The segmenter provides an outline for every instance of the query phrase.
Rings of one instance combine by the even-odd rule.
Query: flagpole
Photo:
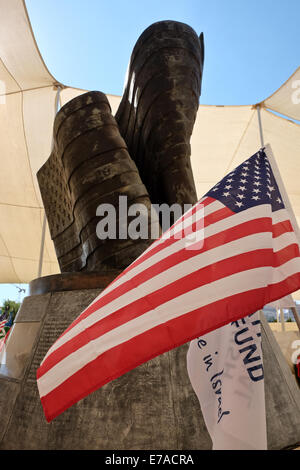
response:
[[[263,132],[261,119],[260,110],[260,104],[258,104],[256,108],[257,108],[258,119],[259,129],[260,135],[261,147],[264,147],[264,143]],[[260,312],[260,316],[264,315],[263,309],[262,309],[258,312]]]
[[[41,242],[40,247],[40,251],[38,269],[38,277],[41,277],[44,253],[45,241],[45,236],[47,220],[46,216],[45,209],[44,210],[43,222],[42,229]],[[60,95],[61,87],[60,85],[56,85],[57,93],[56,92],[55,105],[55,117],[60,108]],[[51,150],[53,149],[54,141],[52,136],[52,139]]]
[[[258,104],[257,107],[258,119],[260,135],[261,145],[261,147],[264,147],[264,139],[262,125],[260,109],[261,111],[261,104]]]
[[[284,313],[282,308],[281,307],[280,312],[281,325],[281,329],[284,333],[285,331],[285,326]]]
[[[291,309],[296,323],[298,327],[300,333],[300,319],[297,311],[295,307],[292,307]]]
[[[265,146],[263,129],[262,125],[261,116],[260,109],[261,111],[261,105],[260,103],[256,106],[257,112],[258,123],[260,139],[261,147]],[[297,311],[295,307],[292,307],[291,311],[292,310],[294,318],[300,332],[300,318]],[[281,325],[282,331],[285,331],[284,322],[284,318],[282,323],[282,319],[283,315],[283,310],[279,310],[280,314]],[[300,241],[298,227],[296,220],[295,219],[296,231],[296,232],[298,236],[299,243],[300,245]],[[287,195],[284,195],[285,200],[287,199]],[[278,310],[277,312],[277,322],[278,320]],[[273,164],[274,162],[274,157],[272,162]],[[277,171],[277,167],[276,165],[276,169]],[[294,215],[293,211],[292,214]],[[278,179],[278,174],[277,177]]]
[[[269,145],[266,145],[265,151],[272,166],[272,169],[278,183],[280,192],[284,201],[286,209],[287,209],[290,215],[292,225],[297,239],[300,246],[300,232],[297,221],[287,194],[285,190],[277,164],[274,156]],[[262,124],[260,110],[260,104],[257,105],[259,127],[260,131],[260,135],[262,147],[265,147],[264,142]],[[296,309],[297,308],[292,308],[293,315],[299,331],[300,333],[300,318]],[[284,324],[281,323],[283,328]],[[280,313],[280,319],[282,316]]]

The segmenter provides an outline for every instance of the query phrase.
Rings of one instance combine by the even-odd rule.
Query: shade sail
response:
[[[264,101],[264,106],[274,111],[287,116],[293,119],[300,121],[300,67],[292,74],[292,75],[277,91]]]
[[[86,91],[63,85],[50,74],[40,54],[33,35],[25,4],[22,0],[0,0],[1,27],[0,32],[0,155],[1,161],[0,184],[0,283],[28,282],[37,277],[44,210],[36,177],[36,172],[50,155],[57,85],[61,86],[60,100],[61,106]],[[200,105],[192,137],[192,164],[199,198],[229,171],[256,151],[261,146],[256,108],[252,106],[210,106]],[[262,103],[261,117],[265,143],[271,144],[297,219],[300,225],[300,193],[298,181],[300,162],[298,158],[300,146],[300,125],[277,116],[265,108],[269,108],[293,119],[300,119],[300,105],[292,103],[290,91],[297,92],[294,83],[300,80],[300,68],[277,92]],[[59,273],[54,247],[47,227],[42,275]],[[121,97],[113,95],[107,95],[114,114],[117,110]]]

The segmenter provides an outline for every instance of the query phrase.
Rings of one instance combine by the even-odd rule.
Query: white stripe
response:
[[[202,218],[211,214],[225,207],[221,202],[216,200],[207,206],[203,206],[198,209],[195,213],[187,216],[186,214],[179,220],[175,223],[171,229],[164,232],[163,237],[166,239],[169,231],[171,236],[181,231],[183,227],[187,227],[191,225]]]
[[[225,250],[223,245],[207,251],[173,266],[167,270],[162,272],[129,291],[99,309],[84,319],[56,341],[51,349],[52,352],[84,330],[85,329],[123,307],[137,300],[142,298],[155,291],[191,273],[211,264],[212,260],[216,263],[221,260],[250,251],[258,249],[272,248],[272,233],[259,233],[233,241],[227,244]],[[46,356],[50,355],[50,349]]]
[[[274,252],[280,251],[282,249],[292,244],[298,244],[298,242],[296,236],[294,232],[287,232],[280,235],[280,236],[273,239],[273,248]]]
[[[168,238],[168,234],[171,236],[181,230],[182,230],[181,225],[184,220],[184,226],[188,225],[194,222],[203,216],[203,210],[199,209],[193,214],[190,214],[196,207],[203,204],[208,197],[204,197],[197,204],[192,207],[187,211],[168,229],[163,233],[161,237],[152,243],[134,262],[135,262],[147,253],[149,253],[154,248],[159,245],[163,242],[165,238]],[[205,207],[205,215],[207,215],[218,210],[219,209],[225,207],[222,203],[217,200]]]
[[[214,302],[227,297],[254,289],[266,287],[270,279],[275,283],[282,281],[288,276],[300,271],[300,258],[291,260],[281,267],[280,271],[275,268],[268,267],[258,268],[229,276],[223,279],[211,283],[188,292],[165,303],[141,316],[134,319],[112,330],[98,338],[90,342],[65,358],[54,366],[42,376],[38,380],[38,384],[39,392],[41,397],[45,396],[86,365],[108,350],[141,334],[152,328],[170,320]]]
[[[298,224],[291,204],[284,185],[274,156],[270,145],[268,143],[265,148],[265,152],[268,158],[277,184],[286,209],[289,215],[288,219],[290,220],[297,237],[298,243],[300,243],[300,232]]]
[[[258,219],[264,217],[272,217],[273,225],[286,220],[289,220],[287,211],[283,209],[272,213],[269,203],[251,208],[247,210],[233,215],[229,218],[216,222],[205,228],[205,238],[218,233],[227,229],[238,225],[251,219]],[[156,259],[160,260],[179,250],[185,243],[184,239],[183,239],[162,250],[151,258],[146,260],[126,273],[115,282],[111,284],[102,292],[99,295],[93,302],[95,302],[105,294],[111,291],[128,280],[138,273],[157,262]],[[225,207],[221,202],[217,206],[216,201],[205,207],[205,216]],[[157,245],[153,244],[139,257],[142,257],[149,249],[149,251]],[[199,220],[198,218],[191,222],[193,223]]]
[[[216,262],[223,258],[233,256],[227,254],[227,250],[233,243],[242,244],[241,249],[237,254],[259,248],[260,239],[269,240],[271,233],[263,232],[258,240],[258,245],[247,248],[244,242],[248,237],[226,244],[226,250],[223,246],[206,251],[195,257],[184,262],[177,265],[181,273],[184,268],[183,263],[189,267],[187,274],[206,265],[205,263],[210,264],[212,259]],[[130,298],[132,290],[120,297],[109,304],[101,308],[101,317],[98,310],[81,321],[60,337],[52,346],[47,353],[41,364],[42,364],[51,353],[85,328],[108,315],[119,308],[123,307],[127,302],[120,304],[119,300]],[[103,291],[100,294],[92,303],[96,303],[99,299],[139,273],[154,265],[165,258],[185,247],[186,239],[182,239],[163,249],[134,268]],[[266,217],[271,214],[270,209],[270,205],[266,204],[235,214],[228,218],[215,223],[205,228],[205,238],[222,231],[248,221],[253,217],[256,219],[260,217]],[[154,292],[156,284],[160,288],[177,279],[175,278],[170,279],[175,267],[173,267],[156,276],[145,282],[151,284]],[[133,301],[144,296],[144,294],[136,295],[144,289],[145,283],[139,285],[138,290],[134,289],[135,293]],[[284,247],[284,240],[279,240],[279,236],[277,240],[274,244],[276,252]],[[262,246],[265,248],[272,248],[272,242],[267,246]],[[222,252],[222,257],[216,258],[216,254]],[[162,279],[168,279],[169,282],[162,283]],[[198,263],[196,268],[194,263]],[[178,277],[183,277],[184,275]]]
[[[168,256],[178,251],[184,247],[186,242],[184,238],[163,249],[137,266],[110,285],[103,291],[99,295],[93,302],[93,304],[99,300],[99,299],[139,273],[152,266]],[[270,209],[270,205],[266,204],[238,213],[205,228],[205,238],[233,227],[239,225],[244,222],[247,222],[253,218],[265,217],[271,214]],[[60,337],[49,350],[41,364],[42,364],[47,357],[62,344],[74,336],[83,328],[89,318],[94,318],[97,314],[99,320],[99,310],[98,310],[75,325],[67,332]],[[198,256],[202,256],[207,253],[208,258],[217,261],[216,259],[212,258],[212,250],[208,250]],[[225,257],[226,255],[225,251],[222,244],[221,248]],[[170,277],[169,273],[170,269],[163,273]],[[139,289],[143,288],[145,284],[140,284]],[[155,277],[151,277],[150,283],[154,281]],[[182,263],[178,263],[179,269],[181,269]],[[264,231],[263,233],[264,237],[268,236]],[[101,308],[101,313],[103,309],[109,307],[107,306]],[[108,305],[115,305],[114,301]],[[131,295],[129,291],[126,295]],[[188,263],[192,262],[189,259]]]
[[[196,222],[200,220],[204,217],[221,209],[225,207],[222,203],[216,200],[207,206],[200,207],[195,213],[190,215],[190,212],[196,207],[194,206],[188,211],[179,219],[174,223],[172,227],[165,231],[160,238],[153,243],[135,260],[133,264],[142,257],[150,252],[159,245],[163,243],[167,239],[182,231],[184,227],[185,228],[189,227]],[[197,204],[200,205],[200,202]]]
[[[167,285],[191,273],[211,264],[212,260],[216,262],[251,251],[259,249],[273,249],[273,241],[271,232],[267,233],[263,233],[253,234],[231,242],[226,244],[226,250],[222,245],[202,253],[173,266],[167,270],[160,273],[153,277],[119,297],[94,312],[72,328],[56,341],[46,355],[44,360],[54,351],[81,332],[85,329],[123,307]],[[285,240],[278,237],[278,246],[280,250],[284,246]]]
[[[266,204],[258,207],[254,207],[242,212],[234,214],[227,218],[214,223],[205,228],[205,238],[223,231],[232,227],[237,226],[252,219],[256,219],[264,217],[271,217],[270,205]],[[134,276],[148,267],[156,263],[157,261],[162,259],[179,250],[178,247],[185,244],[185,238],[176,242],[169,247],[163,249],[151,257],[131,269],[122,276],[112,283],[102,292],[99,295],[93,302],[94,303],[105,294],[110,292],[130,279]]]
[[[165,231],[160,238],[154,241],[129,267],[124,270],[127,275],[127,269],[131,266],[136,264],[139,260],[147,255],[155,248],[160,245],[168,238],[168,234],[171,236],[178,232],[182,230],[182,225],[186,228],[202,218],[203,218],[204,214],[207,215],[225,207],[223,204],[216,200],[204,208],[198,209],[194,214],[190,215],[190,212],[196,207],[194,206],[184,213],[182,217],[175,222],[172,227]],[[112,289],[116,287],[123,278],[124,275],[123,272],[105,289],[111,288]],[[199,200],[198,204],[204,203],[207,198],[207,196]],[[104,291],[102,291],[99,296],[94,299],[94,303],[103,295]],[[106,290],[106,293],[110,291],[111,290]],[[182,224],[182,220],[184,223]]]
[[[274,225],[281,222],[286,221],[290,221],[289,215],[286,209],[280,209],[280,210],[273,212],[272,213],[272,217],[273,223]]]

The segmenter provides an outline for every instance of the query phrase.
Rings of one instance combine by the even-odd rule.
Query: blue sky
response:
[[[295,70],[300,64],[299,32],[300,0],[146,0],[25,0],[35,36],[42,55],[51,73],[61,82],[68,85],[89,90],[99,90],[105,93],[121,95],[126,69],[133,46],[144,29],[154,22],[167,19],[185,22],[194,28],[198,34],[204,31],[205,43],[205,58],[201,104],[253,104],[262,100],[274,92]],[[15,286],[1,285],[0,290],[0,305],[7,296],[18,301],[19,295]]]
[[[121,95],[126,69],[133,46],[143,30],[155,21],[170,19],[188,23],[199,35],[203,30],[205,38],[205,60],[201,104],[252,104],[260,101],[275,91],[295,70],[300,64],[299,34],[300,0],[146,0],[27,0],[26,2],[35,35],[41,52],[50,71],[57,79],[65,84],[90,90],[99,90],[107,93]]]

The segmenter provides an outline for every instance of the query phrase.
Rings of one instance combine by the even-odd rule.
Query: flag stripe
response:
[[[256,308],[257,302],[262,304],[267,303],[276,297],[282,297],[296,290],[300,280],[299,272],[285,280],[269,286],[270,296],[266,299],[267,290],[263,287],[248,290],[242,293],[234,294],[210,304],[196,309],[145,332],[130,339],[125,343],[119,344],[102,355],[96,358],[66,380],[56,388],[40,398],[41,399],[47,420],[50,421],[78,401],[110,381],[115,379],[129,370],[154,357],[193,339],[198,336],[236,320],[253,312]],[[226,317],[217,315],[219,311],[227,311]],[[241,305],[246,306],[241,313]],[[183,337],[183,332],[187,333]]]
[[[184,240],[166,239],[161,245],[156,247],[156,249],[152,255],[151,259],[145,258],[145,260],[140,257],[138,263],[135,262],[130,265],[131,270],[126,270],[111,283],[104,291],[100,293],[89,307],[83,311],[81,315],[74,321],[64,333],[65,334],[84,318],[97,309],[96,305],[99,299],[113,290],[135,275],[136,272],[139,272],[146,268],[150,265],[155,263],[156,259],[153,255],[157,255],[158,260],[166,256],[166,251],[170,245],[184,243]],[[238,214],[233,214],[230,210],[227,218],[216,222],[210,226],[207,226],[205,230],[205,240],[213,235],[231,228],[238,227],[239,225],[249,221],[254,218],[264,217],[269,211],[265,208],[269,209],[269,205],[262,205],[257,208],[252,208],[247,211]],[[173,247],[174,253],[177,249],[177,245]],[[230,220],[227,219],[231,215]]]
[[[285,222],[283,221],[289,220],[289,214],[287,210],[285,209],[280,209],[280,210],[273,212],[272,213],[272,217],[273,223],[274,225],[280,222]]]
[[[157,255],[158,260],[165,256],[165,252],[161,252],[175,244],[177,245],[170,249],[176,253],[178,246],[182,246],[187,243],[185,236],[193,232],[195,228],[195,221],[191,226],[187,227],[182,235],[182,238],[178,240],[173,238],[165,239],[161,244],[156,246],[150,253],[143,254],[109,285],[107,289],[99,294],[94,301],[66,330],[63,334],[65,334],[90,313],[98,299],[99,299],[105,294],[114,289],[124,282],[127,277],[131,277],[134,271],[133,270],[141,271],[144,267],[147,260],[149,264],[154,264],[154,255]],[[233,214],[231,210],[222,206],[222,208],[208,215],[205,220],[205,225],[206,227],[219,221],[222,221]],[[238,226],[238,221],[235,222]]]
[[[137,270],[135,276],[126,280],[112,291],[103,291],[100,295],[70,326],[49,350],[44,360],[46,359],[51,352],[77,333],[85,325],[83,322],[92,315],[96,318],[98,310],[116,299],[127,293],[139,283],[140,284],[142,278],[146,279],[150,279],[156,264],[161,262],[161,258],[159,255],[148,261],[148,263],[143,265],[143,270]],[[270,232],[271,219],[267,218],[257,220],[254,225],[252,220],[232,226],[223,231],[205,239],[203,249],[197,252],[190,250],[186,252],[186,256],[194,256],[202,252],[202,253],[238,239],[245,236],[260,232]],[[177,253],[175,249],[170,252],[170,256]],[[166,262],[166,257],[162,257],[162,263]],[[92,319],[88,321],[94,321]]]
[[[209,197],[206,197],[188,211],[167,230],[164,233],[161,237],[150,245],[139,257],[118,276],[113,282],[113,283],[129,271],[142,260],[149,256],[147,255],[158,247],[167,238],[182,230],[181,225],[183,224],[180,222],[184,221],[184,226],[188,225],[204,217],[204,210],[206,216],[213,212],[219,209],[224,208],[224,205],[218,201]]]
[[[149,279],[159,271],[164,271],[174,264],[190,258],[198,254],[199,252],[180,250],[172,245],[171,250],[167,247],[164,252],[163,260],[161,260],[159,254],[151,259],[147,263],[143,265],[143,270],[135,276],[122,284],[111,292],[104,291],[93,304],[80,315],[70,326],[52,347],[45,358],[54,350],[58,348],[61,344],[74,336],[80,329],[84,325],[79,325],[82,321],[104,306],[128,292],[142,282]],[[238,217],[237,226],[230,224],[230,228],[222,232],[207,238],[201,251],[204,252],[224,244],[253,233],[264,232],[270,231],[270,219],[266,218],[253,221],[249,221],[243,224],[240,223],[240,217]],[[284,246],[280,242],[278,237],[279,245],[278,250]],[[277,238],[274,242],[274,250],[277,250],[276,243]],[[288,243],[295,243],[295,238]],[[182,246],[185,241],[180,241]],[[165,255],[170,254],[169,258]],[[202,260],[199,260],[199,266]],[[170,256],[174,253],[173,258]],[[77,324],[79,326],[74,329]]]
[[[162,236],[159,240],[156,241],[146,250],[129,266],[118,276],[115,281],[109,285],[106,289],[109,290],[113,289],[115,285],[122,281],[123,278],[131,274],[132,271],[137,268],[140,264],[148,259],[155,254],[162,251],[165,248],[174,243],[178,242],[178,239],[173,237],[167,238]],[[202,218],[208,216],[213,213],[219,210],[225,208],[223,204],[208,197],[207,199],[210,205],[209,207],[205,206],[205,212],[200,212]],[[186,225],[185,233],[181,236],[184,238],[184,234],[188,234],[192,232],[192,230],[195,225],[195,221],[200,222],[198,218],[194,219],[191,217],[186,218],[191,222],[189,231]],[[209,219],[209,217],[206,223],[206,227],[210,224],[217,222],[213,218]],[[225,213],[226,217],[227,216],[233,215],[232,211],[229,209]],[[179,224],[179,220],[175,223],[176,229],[174,232],[178,233],[177,230],[177,224]],[[163,235],[166,235],[173,228],[171,228]]]
[[[179,241],[173,238],[165,240],[161,238],[161,239],[154,243],[133,263],[116,278],[105,290],[106,294],[122,283],[138,269],[140,270],[144,268],[144,265],[140,266],[141,263],[149,259],[150,250],[152,256],[155,254],[160,252],[161,257],[165,256],[165,254],[162,250]],[[226,218],[224,221],[213,222],[216,224],[208,228],[208,224],[206,224],[205,237],[206,238],[212,234],[222,231],[231,226],[234,227],[253,218],[257,219],[260,217],[266,217],[266,213],[271,215],[269,205],[264,205],[257,208],[252,208],[247,211],[247,216],[243,214],[235,214],[230,211],[229,215],[235,215],[229,222]],[[283,209],[272,214],[272,220],[276,223],[284,221],[289,218],[287,211]],[[211,205],[215,201],[211,198],[208,198]],[[221,207],[219,206],[213,206],[213,209]],[[172,249],[176,250],[178,245],[177,245]],[[102,293],[98,296],[98,297],[102,297]],[[236,216],[240,215],[242,217],[240,218]],[[97,298],[93,301],[96,302]],[[191,232],[192,230],[192,224],[191,226]],[[191,233],[188,230],[187,233]]]
[[[278,251],[284,247],[287,246],[294,244],[298,244],[297,239],[294,232],[286,232],[288,233],[284,233],[276,238],[273,239],[273,243],[274,251]]]
[[[290,221],[288,220],[286,220],[273,225],[273,235],[275,238],[287,232],[293,232],[293,229]]]
[[[199,287],[180,296],[173,298],[154,309],[116,328],[79,349],[58,363],[38,379],[38,383],[40,396],[44,396],[47,392],[51,390],[61,383],[91,360],[95,359],[99,355],[118,344],[125,342],[135,336],[177,317],[196,309],[217,301],[220,297],[224,298],[251,289],[262,287],[266,287],[266,278],[272,279],[272,284],[280,282],[286,277],[297,273],[299,268],[299,259],[297,258],[289,261],[278,270],[269,266],[240,272]]]
[[[86,328],[90,327],[93,323],[110,314],[116,309],[120,308],[130,302],[135,301],[137,297],[145,295],[155,288],[155,284],[159,288],[167,284],[169,279],[179,278],[209,263],[209,259],[213,256],[216,261],[241,253],[247,249],[249,252],[255,248],[270,248],[271,240],[267,243],[265,233],[249,237],[248,233],[255,231],[267,231],[269,226],[269,219],[260,219],[255,226],[253,223],[248,222],[237,229],[229,229],[226,237],[227,239],[226,252],[224,253],[223,245],[219,243],[218,237],[213,237],[212,243],[205,248],[211,252],[200,253],[187,251],[181,253],[175,253],[172,260],[169,257],[170,264],[162,266],[158,264],[141,273],[134,280],[134,285],[130,281],[109,295],[102,298],[97,304],[97,309],[93,316],[89,315],[89,319],[56,342],[52,349],[48,352],[47,357],[64,343],[71,340],[78,333],[80,333],[82,327]],[[274,246],[274,252],[281,250],[283,247],[289,245],[289,239],[285,244],[279,243],[281,237],[276,240],[275,245],[278,244],[278,248]],[[147,291],[147,284],[142,286],[143,290],[142,293],[136,289],[131,293],[132,288],[150,280]],[[186,263],[178,265],[180,254],[182,257],[180,261],[187,261],[191,256],[196,257],[192,263]],[[165,272],[166,268],[171,268],[176,267],[171,271]],[[248,235],[248,237],[241,240],[238,238]],[[159,276],[155,279],[152,278],[159,273]],[[224,242],[224,233],[221,239]]]
[[[208,281],[212,282],[240,271],[251,269],[268,265],[275,267],[285,263],[294,257],[299,255],[299,249],[298,245],[290,245],[274,255],[271,248],[256,250],[244,254],[240,245],[240,254],[232,256],[196,271],[186,274],[183,272],[182,277],[173,282],[150,293],[146,296],[129,302],[123,301],[125,305],[120,307],[114,307],[114,314],[106,317],[88,327],[62,346],[52,353],[45,364],[40,367],[38,377],[40,377],[44,374],[59,361],[63,359],[76,350],[82,347],[90,341],[125,323],[174,298],[203,285]],[[253,238],[252,242],[253,246],[257,240]],[[230,249],[225,252],[230,256]],[[231,251],[236,251],[234,246]],[[247,242],[243,240],[245,245]]]

